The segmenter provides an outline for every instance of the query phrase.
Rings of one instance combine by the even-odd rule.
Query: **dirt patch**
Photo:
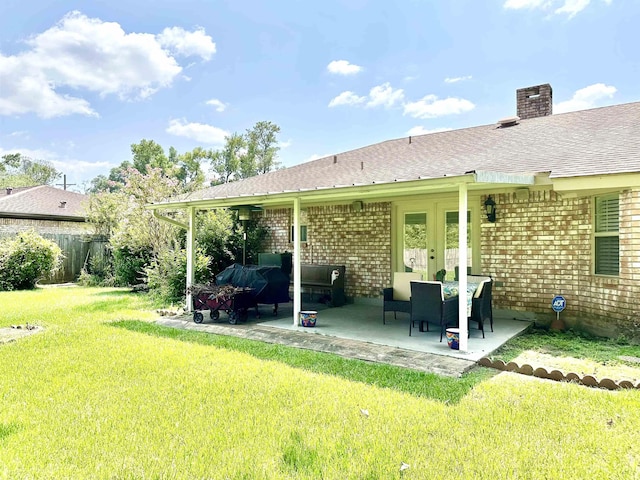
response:
[[[28,324],[26,325],[15,325],[10,327],[6,327],[0,328],[0,344],[6,343],[43,331],[43,327]]]

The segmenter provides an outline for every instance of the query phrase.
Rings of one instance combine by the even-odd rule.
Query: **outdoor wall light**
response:
[[[484,204],[488,221],[492,223],[496,221],[496,204],[495,202],[490,195],[489,195],[485,201]]]
[[[251,213],[255,211],[261,211],[262,209],[261,207],[252,205],[242,205],[230,207],[230,210],[238,212],[238,220],[243,221],[247,221],[251,219]]]

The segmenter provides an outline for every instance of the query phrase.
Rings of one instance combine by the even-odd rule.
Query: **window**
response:
[[[449,281],[455,279],[455,270],[459,264],[459,234],[458,211],[447,211],[445,214],[445,249],[444,254],[446,277]],[[472,241],[472,233],[471,212],[467,211],[467,259],[468,271],[473,264]]]
[[[307,242],[307,225],[300,225],[300,242],[305,243],[303,242]],[[290,236],[290,242],[294,242],[295,237],[294,236],[294,227],[295,226],[291,225]]]
[[[594,230],[595,264],[594,273],[602,275],[619,275],[619,196],[615,194],[595,198],[595,226]]]

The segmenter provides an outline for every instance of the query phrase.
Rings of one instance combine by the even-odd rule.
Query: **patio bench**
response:
[[[314,291],[320,291],[329,296],[330,300],[330,305],[336,307],[345,305],[345,298],[344,287],[346,266],[340,265],[301,264],[301,287],[309,291],[311,296],[313,296]]]

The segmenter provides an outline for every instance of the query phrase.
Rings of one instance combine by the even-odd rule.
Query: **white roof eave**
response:
[[[396,180],[392,182],[337,186],[331,187],[316,187],[311,189],[288,190],[280,192],[275,192],[247,194],[225,197],[217,197],[205,199],[189,199],[156,203],[147,205],[147,209],[179,209],[192,207],[207,208],[223,208],[246,204],[249,199],[251,203],[258,203],[262,205],[279,204],[298,198],[305,203],[316,202],[327,202],[370,199],[385,197],[404,196],[415,194],[427,194],[432,192],[457,191],[460,184],[476,184],[489,188],[493,185],[503,187],[508,186],[526,186],[535,184],[536,175],[532,174],[515,175],[496,172],[470,172],[462,175],[457,175],[409,180]]]

